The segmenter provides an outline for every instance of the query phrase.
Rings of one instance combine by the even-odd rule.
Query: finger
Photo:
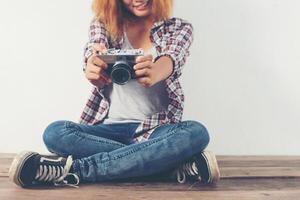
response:
[[[104,83],[104,84],[108,84],[112,82],[111,79],[102,75],[101,74],[98,80]]]
[[[111,78],[104,72],[102,71],[99,73],[90,72],[93,74],[95,74],[99,75],[98,79],[102,79],[106,82],[111,82]]]
[[[102,43],[95,43],[93,46],[93,53],[97,54],[97,52],[104,53],[108,50],[107,49],[106,46]]]
[[[102,69],[102,68],[99,67],[95,65],[90,65],[87,69],[88,72],[93,73],[100,74],[100,73]]]
[[[152,61],[153,60],[153,56],[150,54],[149,54],[142,56],[138,56],[136,59],[136,63],[138,63],[148,61]]]
[[[153,63],[150,61],[144,61],[146,62],[142,62],[135,65],[134,64],[134,68],[133,66],[134,70],[137,70],[145,68],[149,68],[149,69],[153,66],[151,64]]]
[[[105,83],[109,83],[113,82],[111,80],[111,78],[104,76],[106,75],[95,73],[87,73],[86,75],[87,79],[92,80],[97,80],[101,81]]]
[[[106,51],[107,49],[103,43],[94,43],[93,46],[93,51],[96,52],[97,52],[97,51],[101,53]]]
[[[96,55],[92,55],[91,58],[89,58],[88,62],[94,65],[98,65],[97,66],[102,68],[105,69],[107,68],[107,64],[103,61]]]
[[[150,78],[148,77],[140,77],[142,78],[138,78],[137,81],[141,84],[146,87],[149,87],[150,85]]]
[[[96,56],[97,55],[93,53],[88,59],[87,62],[87,64],[92,63],[94,63],[92,61]]]
[[[98,57],[95,57],[93,60],[93,64],[94,64],[102,68],[103,69],[105,69],[109,66],[107,64]]]
[[[100,79],[100,75],[95,73],[86,73],[86,78],[89,80],[99,80]]]
[[[111,83],[112,81],[110,77],[109,77],[105,74],[101,73],[100,75],[100,79],[101,77],[104,81],[105,80],[106,83]]]
[[[147,68],[146,68],[139,70],[135,71],[136,76],[139,77],[145,76],[149,76],[149,69]]]

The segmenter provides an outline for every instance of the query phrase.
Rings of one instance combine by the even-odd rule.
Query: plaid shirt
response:
[[[172,18],[167,20],[156,22],[153,26],[150,33],[150,40],[155,47],[158,55],[155,60],[162,56],[167,56],[171,58],[173,62],[173,72],[165,81],[166,85],[166,89],[169,99],[169,103],[166,109],[147,118],[139,125],[135,132],[134,142],[136,143],[146,141],[154,130],[162,124],[171,123],[179,123],[182,119],[184,100],[184,94],[178,78],[181,76],[183,66],[189,53],[189,48],[193,40],[193,28],[191,24],[184,20],[177,18]],[[110,104],[108,98],[104,94],[105,87],[101,89],[93,87],[90,98],[88,100],[80,118],[79,123],[93,125],[98,123],[102,123],[108,113]],[[92,47],[94,43],[104,43],[107,48],[113,48],[120,49],[124,41],[124,37],[119,41],[111,40],[107,31],[102,23],[94,19],[90,24],[89,37],[89,42],[86,44],[84,52],[84,70],[88,59],[92,54]]]

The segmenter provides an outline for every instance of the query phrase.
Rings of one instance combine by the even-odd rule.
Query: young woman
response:
[[[84,74],[93,86],[91,95],[81,116],[80,124],[68,121],[57,121],[49,125],[46,129],[43,136],[44,142],[49,151],[56,155],[42,155],[35,152],[23,152],[16,156],[10,169],[10,179],[20,186],[25,187],[51,182],[56,185],[65,184],[77,185],[81,182],[94,182],[145,176],[161,173],[172,174],[177,178],[178,182],[183,183],[188,179],[200,180],[205,183],[213,183],[219,180],[220,175],[216,159],[213,153],[209,151],[204,151],[209,142],[209,135],[206,129],[201,123],[194,121],[181,121],[183,110],[184,95],[179,80],[183,66],[189,53],[189,48],[193,40],[192,25],[186,21],[178,18],[171,18],[172,0],[93,0],[93,7],[96,16],[91,23],[89,33],[89,41],[86,46],[84,54]],[[134,68],[136,79],[132,79],[124,85],[115,84],[104,70],[109,66],[98,55],[106,52],[108,48],[123,49],[143,49],[145,54],[136,58]]]

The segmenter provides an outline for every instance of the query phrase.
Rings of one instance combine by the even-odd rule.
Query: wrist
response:
[[[160,57],[154,64],[155,67],[157,71],[157,78],[160,80],[158,81],[165,80],[172,74],[173,70],[173,65],[172,61],[169,57],[163,56],[164,57]]]

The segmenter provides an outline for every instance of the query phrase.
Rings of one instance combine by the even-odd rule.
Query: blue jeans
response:
[[[139,124],[137,123],[124,123],[108,124],[86,125],[76,123],[69,121],[56,121],[48,126],[43,135],[43,139],[47,149],[51,152],[65,157],[69,155],[73,156],[74,160],[72,167],[77,175],[78,174],[83,182],[93,182],[153,175],[164,171],[171,170],[194,155],[204,150],[209,142],[209,135],[206,128],[200,123],[195,121],[185,121],[173,124],[165,124],[157,128],[151,135],[148,141],[134,144],[132,140],[135,130]]]

